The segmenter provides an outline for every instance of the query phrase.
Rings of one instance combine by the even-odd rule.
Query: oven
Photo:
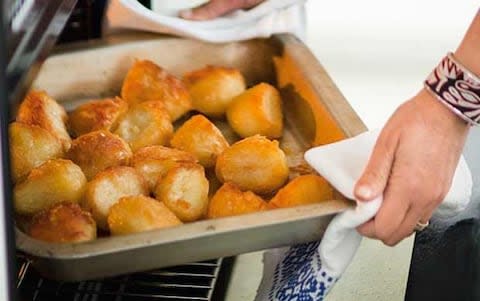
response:
[[[30,87],[38,85],[42,87],[52,77],[48,70],[62,64],[62,54],[76,59],[94,53],[121,57],[123,53],[116,54],[110,47],[110,41],[99,40],[88,44],[68,44],[75,41],[99,38],[102,13],[106,1],[92,0],[69,0],[59,1],[37,0],[11,0],[2,2],[2,32],[0,44],[0,92],[5,101],[1,110],[2,164],[0,170],[3,183],[3,220],[6,258],[17,258],[9,261],[9,300],[17,293],[20,300],[162,300],[169,301],[192,300],[200,301],[223,300],[235,256],[242,253],[320,239],[323,231],[333,215],[352,205],[339,194],[325,205],[293,209],[283,209],[261,217],[253,215],[243,220],[235,217],[216,222],[201,222],[188,225],[188,231],[172,231],[167,237],[153,238],[146,234],[130,241],[126,239],[77,248],[45,246],[30,239],[14,227],[11,190],[12,184],[9,179],[9,159],[7,134],[8,122],[19,103]],[[264,78],[281,86],[282,96],[293,100],[287,109],[299,117],[294,121],[301,126],[291,128],[302,140],[304,146],[332,142],[361,133],[365,127],[322,68],[304,45],[293,37],[279,35],[270,39],[214,46],[199,42],[148,36],[143,40],[130,42],[143,48],[169,44],[179,48],[186,57],[199,50],[218,54],[216,58],[237,66],[252,79]],[[170,252],[164,261],[150,262],[138,260],[132,264],[127,262],[128,258],[159,251]],[[247,245],[239,242],[238,235],[250,235],[251,239]],[[200,252],[187,252],[188,246],[201,245]],[[57,48],[59,56],[51,55],[56,42],[62,44]],[[257,60],[254,64],[245,64],[245,57]],[[183,251],[176,254],[171,250],[181,245]],[[123,38],[114,37],[115,43],[123,43]],[[96,268],[82,268],[90,264],[99,264]],[[134,246],[130,249],[126,248],[127,241]],[[106,81],[116,90],[115,83]],[[56,94],[64,95],[61,89]],[[148,1],[142,3],[148,6]]]

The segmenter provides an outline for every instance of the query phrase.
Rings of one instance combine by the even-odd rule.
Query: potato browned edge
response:
[[[146,101],[162,101],[173,122],[186,113],[191,110],[192,106],[189,93],[183,82],[153,62],[148,60],[136,60],[133,65],[129,70],[124,80],[121,91],[121,96],[131,105]]]
[[[43,128],[56,137],[61,141],[65,151],[69,149],[71,143],[71,139],[67,130],[68,117],[64,108],[60,105],[44,91],[30,91],[27,95],[19,107],[16,119],[17,122],[25,123],[31,125],[35,125]]]
[[[146,183],[140,174],[132,167],[120,166],[110,168],[96,175],[87,185],[85,195],[82,203],[83,207],[90,211],[99,228],[106,230],[108,231],[107,218],[110,208],[121,198],[127,196],[148,195],[148,188]]]
[[[204,116],[199,114],[192,117],[183,124],[175,133],[170,143],[172,147],[189,152],[195,155],[201,165],[207,168],[215,166],[217,156],[230,146],[222,133],[215,125]]]
[[[33,238],[49,242],[68,243],[75,243],[88,241],[96,239],[97,231],[96,225],[90,213],[81,209],[81,208],[77,203],[61,202],[63,203],[58,203],[47,209],[36,214],[33,218],[28,230],[28,234]]]
[[[235,143],[218,156],[215,170],[218,178],[222,183],[232,182],[239,186],[241,190],[250,190],[259,194],[267,194],[272,192],[281,187],[289,177],[289,170],[285,154],[280,148],[277,140],[270,140],[262,136],[257,135],[246,138]]]
[[[80,167],[69,160],[60,159],[47,160],[46,162],[31,171],[26,180],[16,185],[13,190],[15,211],[19,214],[26,215],[31,215],[47,208],[56,203],[64,201],[76,202],[80,201],[84,193],[87,181],[85,176]]]
[[[228,106],[233,98],[245,91],[246,87],[244,78],[239,69],[215,66],[206,66],[206,67],[185,74],[183,78],[191,95],[193,107],[196,110],[210,117],[218,118],[223,116]]]
[[[143,196],[130,196],[128,197],[123,197],[111,207],[108,217],[108,223],[110,231],[113,235],[118,235],[134,233],[177,226],[183,223],[175,216],[173,212],[162,203],[149,197]]]
[[[104,130],[100,130],[85,134],[73,140],[70,150],[67,152],[66,157],[74,162],[81,167],[86,176],[90,181],[97,173],[111,167],[124,165],[128,165],[132,156],[132,152],[128,144],[118,136]]]

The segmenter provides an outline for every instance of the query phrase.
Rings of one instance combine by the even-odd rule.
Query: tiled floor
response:
[[[478,0],[451,1],[447,0],[404,0],[400,1],[368,0],[361,1],[345,0],[328,1],[322,0],[310,0],[307,4],[307,44],[329,73],[354,108],[369,128],[381,127],[399,104],[415,94],[421,87],[423,80],[443,55],[447,52],[455,49],[479,6]],[[408,273],[413,239],[411,238],[391,249],[375,241],[364,240],[352,264],[328,297],[328,301],[403,300]],[[236,267],[228,301],[252,301],[261,271],[261,252],[241,256],[240,264]]]

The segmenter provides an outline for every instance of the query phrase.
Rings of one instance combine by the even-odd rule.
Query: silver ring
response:
[[[414,230],[417,232],[421,232],[422,231],[429,226],[429,221],[427,221],[424,223],[423,223],[419,221],[418,221],[415,226]]]

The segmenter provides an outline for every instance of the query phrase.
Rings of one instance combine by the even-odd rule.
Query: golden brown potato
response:
[[[220,117],[224,115],[227,108],[233,98],[245,91],[246,88],[245,81],[241,73],[237,69],[233,68],[210,66],[188,73],[184,75],[184,80],[190,93],[192,100],[193,108],[201,112],[210,117]]]
[[[198,162],[192,154],[176,149],[160,146],[149,146],[140,149],[133,154],[132,165],[144,178],[147,182],[152,193],[160,177],[164,175],[169,169],[179,164],[176,163],[187,162],[196,163]]]
[[[218,158],[216,164],[216,175],[221,182],[232,182],[236,184],[243,190],[250,190],[256,193],[263,194],[269,193],[281,187],[288,178],[289,171],[285,154],[279,147],[278,141],[272,141],[262,136],[257,135],[249,137],[237,142],[223,152]]]
[[[116,126],[119,117],[126,113],[128,108],[127,102],[118,97],[114,98],[110,98],[94,100],[90,101],[79,106],[69,115],[69,121],[70,129],[76,137],[80,136],[87,133],[98,130],[105,130],[112,131]]]
[[[250,191],[241,191],[237,185],[227,182],[218,190],[210,201],[207,217],[210,218],[214,218],[232,216],[262,211],[267,209],[267,203],[260,197]]]
[[[134,168],[130,167],[121,166],[110,168],[96,175],[92,181],[88,182],[82,205],[91,212],[99,228],[108,229],[107,220],[108,213],[110,209],[121,197],[141,195],[148,195],[147,185],[142,177],[137,172]]]
[[[76,202],[80,201],[84,193],[87,181],[80,167],[76,165],[70,160],[54,159],[46,162],[32,170],[24,182],[17,184],[14,188],[14,206],[17,213],[25,215],[32,215],[51,206],[52,205],[63,201]]]
[[[325,179],[317,175],[312,174],[310,175],[303,175],[295,178],[282,188],[276,194],[269,203],[269,208],[283,208],[318,203],[324,201],[333,199],[333,190],[332,188]]]
[[[123,165],[128,165],[132,156],[132,152],[128,144],[122,139],[116,135],[104,130],[99,130],[81,136],[75,139],[72,143],[72,145],[66,156],[82,168],[88,180],[92,179],[97,173],[111,167]]]
[[[173,148],[157,145],[153,145],[155,146],[150,146],[144,147],[136,151],[133,156],[132,162],[134,163],[138,161],[142,161],[147,159],[158,160],[166,160],[168,159],[181,162],[183,161],[197,163],[197,160],[194,155],[188,152]]]
[[[10,151],[12,176],[13,182],[22,181],[30,172],[34,168],[39,166],[48,160],[61,157],[63,154],[63,147],[60,141],[46,130],[37,126],[14,122],[9,125]]]
[[[233,99],[226,112],[227,119],[230,125],[236,133],[242,137],[249,137],[257,134],[271,138],[278,138],[282,136],[283,128],[283,118],[281,98],[279,92],[272,86],[265,83],[261,83],[249,89]]]
[[[66,125],[67,123],[68,117],[63,107],[60,105],[45,92],[43,91],[33,91],[28,93],[28,94],[20,105],[16,119],[19,122],[38,126],[44,128],[61,141],[65,151],[68,150],[71,143],[71,139],[68,133]]]
[[[143,147],[153,145],[166,145],[173,135],[173,127],[169,115],[164,109],[162,103],[157,101],[148,101],[137,104],[131,107],[125,115],[119,121],[118,126],[114,132],[130,144],[132,150],[135,151]]]
[[[155,197],[166,205],[178,218],[184,222],[189,222],[197,220],[205,216],[208,205],[208,195],[209,183],[205,176],[204,170],[201,165],[190,163],[183,163],[170,169],[159,181],[155,189]]]
[[[146,101],[162,101],[165,107],[173,122],[191,109],[191,102],[189,93],[183,82],[160,67],[151,61],[147,60],[137,60],[129,70],[124,80],[121,93],[122,97],[131,105]]]
[[[108,224],[110,231],[113,235],[120,235],[141,232],[156,229],[166,228],[176,226],[182,224],[172,211],[167,208],[164,204],[154,199],[144,196],[131,196],[121,198],[110,210],[108,217]]]
[[[229,145],[222,133],[215,125],[202,115],[195,115],[185,122],[175,133],[171,141],[170,142],[171,146],[194,154],[201,164],[206,168],[215,166],[217,156],[230,146]]]
[[[48,209],[36,214],[33,218],[29,228],[28,234],[36,239],[50,242],[65,243],[75,243],[88,241],[96,239],[96,235],[97,231],[95,222],[89,212],[82,210],[77,203],[62,202],[54,205]]]

